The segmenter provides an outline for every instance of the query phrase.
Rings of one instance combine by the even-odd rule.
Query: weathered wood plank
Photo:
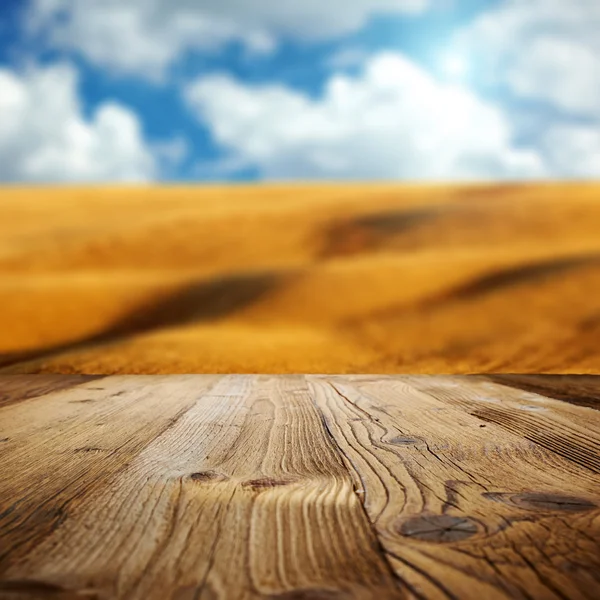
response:
[[[575,407],[563,402],[557,402],[533,393],[525,393],[506,387],[472,378],[458,377],[437,377],[407,377],[406,381],[423,391],[443,401],[463,408],[473,415],[487,422],[494,423],[531,441],[595,473],[600,475],[600,414],[589,409]]]
[[[85,375],[60,375],[50,374],[33,377],[26,375],[7,375],[0,377],[0,408],[15,403],[47,394],[52,392],[56,392],[101,378],[101,376]]]
[[[0,437],[7,440],[2,446],[2,477],[0,481],[0,575],[38,546],[61,525],[84,495],[92,496],[105,486],[107,480],[122,469],[153,440],[171,427],[196,400],[199,394],[218,379],[210,376],[202,379],[187,377],[180,378],[141,376],[137,377],[114,377],[104,380],[101,386],[94,382],[19,404],[0,409]]]
[[[533,375],[511,374],[496,374],[485,377],[491,381],[522,390],[539,394],[577,405],[600,410],[600,392],[597,376],[583,375]]]
[[[18,445],[11,450],[8,481],[0,482],[0,496],[9,507],[0,522],[8,551],[1,568],[0,595],[19,591],[25,597],[170,598],[271,598],[280,600],[302,598],[402,598],[406,592],[384,557],[347,471],[322,422],[303,377],[276,378],[241,376],[224,377],[215,384],[214,378],[200,376],[157,380],[155,391],[135,389],[136,376],[105,379],[107,390],[115,380],[127,393],[103,401],[95,396],[83,404],[81,392],[67,391],[60,399],[48,398],[48,407],[36,406],[47,415],[33,420],[31,439],[25,443],[26,428],[16,405],[0,413],[7,430],[14,421]],[[50,466],[57,471],[57,480],[47,477]],[[52,433],[45,428],[52,421]]]
[[[572,599],[596,598],[600,583],[600,478],[590,467],[595,436],[562,418],[567,431],[560,442],[589,450],[586,460],[572,461],[526,437],[540,415],[531,411],[531,427],[510,427],[477,417],[477,409],[505,407],[496,398],[470,395],[465,381],[445,378],[411,377],[312,377],[308,378],[330,433],[345,456],[347,466],[354,474],[357,492],[363,496],[365,508],[397,573],[407,582],[416,598],[524,598]],[[547,418],[542,422],[556,430],[559,418],[554,414],[554,420]]]

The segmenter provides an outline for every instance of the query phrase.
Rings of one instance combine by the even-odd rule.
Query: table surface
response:
[[[105,376],[22,375],[0,377],[0,599],[164,599],[267,598],[284,600],[365,598],[470,599],[596,599],[600,591],[600,378],[568,376],[176,375]]]

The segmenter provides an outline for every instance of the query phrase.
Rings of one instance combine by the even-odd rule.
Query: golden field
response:
[[[548,184],[516,185],[414,186],[388,185],[297,185],[136,188],[0,188],[0,373],[315,373],[460,373],[479,372],[600,373],[600,184]]]

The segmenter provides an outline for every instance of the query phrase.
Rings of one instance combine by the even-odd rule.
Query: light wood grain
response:
[[[7,479],[2,483],[2,497],[12,501],[2,522],[2,544],[7,552],[0,566],[7,581],[43,581],[61,589],[120,598],[181,598],[328,597],[402,598],[402,591],[386,560],[379,554],[376,540],[343,463],[330,442],[303,378],[268,379],[232,375],[215,383],[212,377],[157,378],[151,397],[143,397],[147,378],[116,378],[110,392],[128,390],[121,396],[75,405],[80,396],[64,394],[61,407],[49,404],[45,411],[52,414],[53,428],[47,421],[34,423],[26,452],[18,452],[19,435],[8,449]],[[3,426],[19,425],[22,414],[4,412]],[[94,435],[94,426],[112,421],[121,428]],[[46,481],[49,464],[61,470],[58,478]],[[69,415],[56,414],[65,404],[72,408]]]
[[[47,394],[51,392],[63,390],[87,382],[101,378],[98,376],[76,375],[69,376],[49,374],[51,375],[40,375],[33,378],[26,375],[3,376],[0,392],[0,407],[19,402],[26,399]]]
[[[600,479],[594,456],[600,437],[600,411],[504,385],[489,377],[190,375],[186,376],[116,376],[74,382],[19,381],[27,396],[0,408],[0,598],[8,600],[55,599],[221,599],[324,600],[409,598],[422,599],[595,599],[600,588]],[[14,393],[17,380],[0,377],[0,394]],[[600,385],[587,378],[588,391]]]
[[[596,420],[597,412],[592,409],[576,409],[565,403],[558,403],[531,393],[525,393],[491,383],[481,382],[476,379],[448,378],[437,377],[423,378],[408,377],[405,381],[423,391],[452,405],[460,406],[470,414],[484,421],[498,425],[507,431],[517,434],[595,473],[600,475],[600,424]],[[460,389],[460,394],[456,394],[456,389]]]

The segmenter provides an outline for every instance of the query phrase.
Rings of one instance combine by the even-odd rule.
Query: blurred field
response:
[[[0,189],[0,373],[225,373],[229,372],[412,373],[524,372],[600,373],[600,185],[552,184],[496,186],[273,186],[192,188]]]

